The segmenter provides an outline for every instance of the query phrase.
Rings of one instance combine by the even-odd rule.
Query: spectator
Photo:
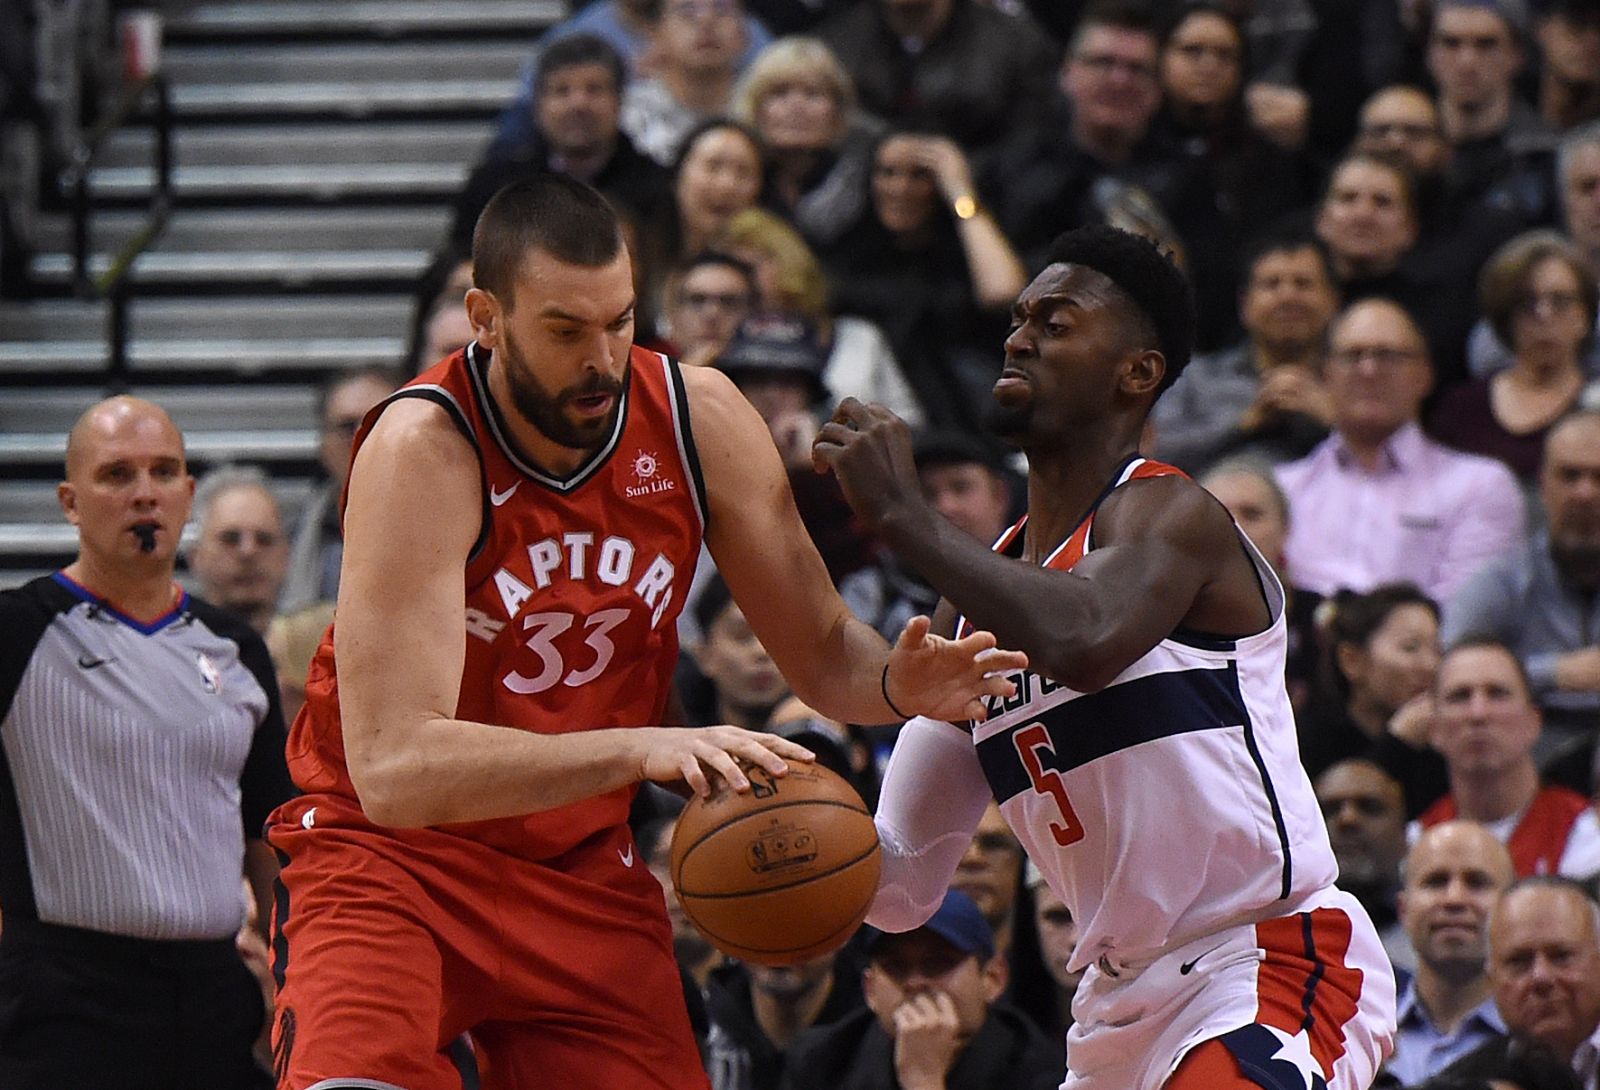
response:
[[[1159,79],[1165,103],[1153,126],[1182,150],[1215,199],[1210,215],[1185,217],[1175,224],[1184,240],[1205,344],[1230,343],[1237,335],[1234,286],[1242,279],[1238,240],[1304,206],[1314,197],[1308,162],[1257,132],[1250,122],[1244,99],[1245,35],[1238,17],[1224,0],[1185,0],[1167,20],[1159,56]]]
[[[1049,95],[1057,48],[1029,19],[976,0],[925,0],[916,4],[897,0],[864,0],[828,19],[815,32],[831,48],[853,80],[862,106],[897,127],[927,127],[951,138],[980,166],[1016,122],[1019,105],[1043,102]]]
[[[1433,435],[1454,448],[1498,458],[1530,486],[1536,477],[1545,435],[1553,424],[1575,406],[1587,380],[1583,358],[1592,341],[1600,308],[1600,283],[1580,251],[1554,231],[1539,231],[1522,235],[1508,243],[1484,267],[1480,282],[1481,308],[1497,340],[1511,353],[1511,366],[1444,393],[1431,420]]]
[[[830,286],[817,257],[798,232],[777,215],[762,208],[748,208],[733,217],[719,244],[754,267],[759,288],[758,308],[764,313],[794,316],[813,324],[826,357],[822,379],[835,400],[848,396],[885,405],[915,427],[922,423],[923,411],[881,328],[866,319],[851,314],[835,318],[831,309]]]
[[[194,510],[197,538],[188,552],[188,565],[199,582],[201,597],[243,619],[263,637],[277,611],[278,598],[287,570],[289,549],[279,506],[265,474],[255,467],[223,466],[208,472],[195,487]]]
[[[1600,821],[1588,798],[1562,786],[1542,785],[1533,754],[1542,720],[1519,660],[1509,648],[1495,640],[1468,640],[1452,647],[1441,660],[1435,688],[1437,708],[1431,742],[1446,760],[1451,793],[1425,810],[1418,820],[1423,829],[1458,817],[1480,822],[1508,847],[1517,876],[1556,874],[1585,879],[1600,871]]]
[[[1078,926],[1069,909],[1048,887],[1038,869],[1030,863],[1026,867],[1027,884],[1034,894],[1034,920],[1041,957],[1052,984],[1052,1004],[1045,1018],[1036,1017],[1036,1021],[1043,1021],[1047,1038],[1065,1047],[1065,1037],[1073,1022],[1072,1002],[1084,971],[1071,968],[1077,944]]]
[[[787,683],[751,628],[724,582],[714,577],[701,592],[694,605],[704,637],[694,651],[696,662],[713,687],[715,706],[700,725],[729,724],[754,730],[763,729],[773,709],[791,694]]]
[[[1322,375],[1327,329],[1339,305],[1328,253],[1314,237],[1287,230],[1263,237],[1248,256],[1237,305],[1246,340],[1229,348],[1196,356],[1151,412],[1156,431],[1156,456],[1198,474],[1219,458],[1242,453],[1261,456],[1275,462],[1304,456],[1325,437],[1334,414]]]
[[[1563,213],[1569,235],[1588,258],[1592,266],[1600,268],[1600,122],[1592,122],[1571,131],[1562,140],[1558,159]]]
[[[987,1090],[1000,1086],[1029,1090],[1055,1088],[1061,1078],[1054,1051],[1023,1015],[996,1001],[1006,986],[1005,959],[995,952],[992,933],[976,905],[960,890],[951,889],[933,916],[919,928],[902,934],[870,933],[867,946],[869,963],[862,977],[868,1009],[829,1027],[807,1031],[792,1046],[783,1084],[791,1090],[830,1090],[842,1086],[871,1090],[913,1090],[938,1085],[950,1090]]]
[[[281,613],[274,617],[264,636],[277,678],[285,724],[293,723],[305,701],[307,677],[313,657],[333,618],[334,602],[324,601],[311,604],[291,613]]]
[[[699,995],[708,982],[711,972],[727,961],[689,921],[677,899],[671,873],[670,848],[676,816],[653,818],[642,825],[636,838],[644,862],[662,888],[671,929],[674,954],[680,968],[688,979],[687,989]]]
[[[627,84],[621,103],[621,126],[639,149],[665,167],[680,159],[687,142],[686,136],[700,124],[729,113],[741,56],[747,45],[743,0],[661,0],[659,19],[652,34],[650,73]]]
[[[573,16],[544,33],[540,41],[547,48],[566,36],[592,35],[607,43],[623,60],[629,77],[646,74],[654,62],[650,54],[661,5],[660,0],[592,0],[580,7]],[[507,106],[499,118],[493,149],[513,149],[526,145],[532,136],[531,107],[537,95],[536,86],[541,55],[537,54],[523,67],[521,88],[517,99]],[[772,35],[764,24],[752,15],[745,15],[744,22],[747,46],[740,62],[741,69],[772,41]]]
[[[79,534],[78,555],[65,569],[0,594],[0,622],[8,636],[0,672],[0,707],[4,708],[6,772],[1,802],[9,816],[0,897],[0,1084],[11,1090],[93,1087],[108,1090],[263,1090],[273,1083],[252,1052],[266,1013],[261,990],[241,961],[235,938],[247,915],[241,874],[265,920],[278,864],[259,834],[268,811],[294,793],[284,764],[284,733],[270,661],[259,636],[241,620],[183,592],[173,581],[179,539],[194,497],[181,434],[161,408],[137,398],[118,397],[97,403],[80,417],[67,438],[65,479],[57,488],[62,509]]]
[[[692,128],[684,138],[671,177],[672,200],[664,216],[643,226],[639,249],[635,249],[635,278],[641,285],[640,301],[645,327],[653,327],[663,302],[665,271],[715,245],[735,214],[758,203],[764,197],[766,165],[764,151],[756,135],[743,124],[725,119],[711,119]]]
[[[428,309],[415,348],[410,359],[410,369],[413,376],[449,355],[465,347],[474,340],[473,332],[465,307],[459,294],[449,293],[438,297]]]
[[[1199,479],[1202,486],[1222,503],[1275,571],[1289,598],[1285,609],[1288,643],[1286,658],[1286,687],[1298,715],[1310,697],[1319,667],[1320,640],[1315,620],[1321,596],[1295,586],[1282,557],[1290,519],[1288,500],[1277,483],[1268,464],[1242,458],[1219,462]]]
[[[775,1090],[782,1079],[789,1047],[801,1032],[813,1026],[828,1026],[862,1009],[861,993],[844,978],[839,963],[846,955],[829,954],[786,966],[765,966],[753,963],[729,962],[713,970],[707,982],[707,1008],[711,1026],[706,1052],[706,1065],[713,1090]]]
[[[924,494],[939,513],[983,543],[994,543],[1008,525],[1012,496],[1010,480],[996,450],[973,434],[951,431],[923,431],[914,438],[913,453]],[[874,566],[860,570],[842,582],[839,591],[854,613],[881,633],[898,633],[908,619],[919,614],[932,616],[940,597],[917,573],[900,563],[891,551],[884,551]],[[879,755],[886,761],[887,749]]]
[[[1335,763],[1314,780],[1314,790],[1328,828],[1329,839],[1339,867],[1339,887],[1357,898],[1370,915],[1391,960],[1398,968],[1411,968],[1415,959],[1398,918],[1398,894],[1401,886],[1400,865],[1406,851],[1405,802],[1400,783],[1372,761],[1352,758]]]
[[[741,324],[754,310],[758,299],[755,273],[748,263],[720,251],[706,249],[685,260],[666,277],[665,304],[660,332],[667,338],[662,347],[688,366],[708,366],[724,351]]]
[[[1511,860],[1504,847],[1483,827],[1472,821],[1448,821],[1426,830],[1409,850],[1403,865],[1404,883],[1399,900],[1400,919],[1416,955],[1415,974],[1403,985],[1397,1006],[1398,1027],[1395,1052],[1384,1069],[1406,1087],[1419,1084],[1484,1043],[1506,1033],[1506,1026],[1494,1003],[1487,971],[1488,923],[1491,908],[1514,878]]]
[[[289,613],[317,601],[331,601],[337,597],[342,551],[342,537],[339,521],[339,502],[348,471],[355,434],[367,412],[397,388],[396,380],[387,370],[368,368],[329,376],[319,392],[318,418],[320,422],[319,462],[328,479],[310,495],[300,513],[290,546],[288,571],[280,596],[280,609]]]
[[[854,84],[834,53],[819,38],[791,37],[774,42],[744,74],[734,92],[733,115],[756,129],[766,146],[772,165],[772,198],[812,244],[831,244],[859,215],[865,202],[872,146],[880,126],[856,110]]]
[[[1286,550],[1288,565],[1302,584],[1325,595],[1344,587],[1363,591],[1380,582],[1409,579],[1435,600],[1448,597],[1489,560],[1519,546],[1523,539],[1522,499],[1514,478],[1502,464],[1482,457],[1453,452],[1424,437],[1416,420],[1433,379],[1426,344],[1411,317],[1392,300],[1368,299],[1349,306],[1331,327],[1326,375],[1334,412],[1334,433],[1304,459],[1278,467],[1277,474],[1295,513]]]
[[[1552,165],[1556,135],[1534,109],[1515,95],[1514,83],[1525,62],[1528,18],[1524,0],[1436,0],[1427,43],[1427,68],[1437,86],[1439,110],[1445,137],[1453,145],[1455,177],[1466,193],[1518,215],[1528,227],[1550,223],[1555,213]]]
[[[1547,432],[1538,486],[1543,525],[1526,546],[1494,558],[1449,603],[1444,616],[1444,638],[1452,644],[1470,636],[1493,636],[1514,650],[1526,671],[1545,718],[1546,738],[1538,751],[1542,761],[1575,742],[1593,743],[1595,717],[1600,711],[1600,588],[1600,412],[1584,410],[1560,421]],[[1589,782],[1576,784],[1587,793]]]
[[[884,136],[874,151],[869,208],[843,237],[821,255],[836,290],[836,309],[874,321],[886,335],[932,426],[974,429],[997,373],[997,354],[1012,301],[1026,280],[1021,260],[982,202],[961,149],[947,138],[897,129]]]
[[[951,886],[968,896],[977,905],[994,937],[995,950],[1002,956],[1008,956],[1012,950],[1016,924],[1017,895],[1021,884],[1024,856],[1020,843],[1001,813],[998,804],[991,800],[978,824],[970,844],[958,864]]]
[[[1158,76],[1159,39],[1147,8],[1124,0],[1098,0],[1083,12],[1058,77],[1061,95],[1037,100],[1045,107],[1038,122],[1021,128],[998,154],[986,181],[995,195],[1000,221],[1009,237],[1016,240],[1030,269],[1039,266],[1052,240],[1065,230],[1121,217],[1138,222],[1176,252],[1182,250],[1172,224],[1179,219],[1208,212],[1216,204],[1201,172],[1185,160],[1182,150],[1151,128],[1162,100]]]
[[[487,201],[504,186],[538,171],[560,172],[592,184],[637,221],[658,214],[665,199],[668,178],[662,166],[642,153],[621,129],[622,102],[627,79],[623,58],[604,40],[591,34],[570,34],[555,39],[539,54],[532,96],[525,106],[531,118],[527,140],[516,147],[493,144],[471,173],[457,200],[451,238],[463,253],[470,249],[472,230]],[[429,365],[442,356],[430,356]]]
[[[1559,132],[1566,132],[1582,124],[1600,119],[1600,10],[1587,0],[1557,0],[1547,5],[1538,27],[1540,62],[1538,100],[1540,116],[1547,125]]]
[[[1545,1046],[1577,1073],[1585,1090],[1593,1090],[1596,1079],[1596,1032],[1600,1022],[1600,910],[1582,887],[1564,878],[1523,878],[1498,900],[1491,915],[1489,971],[1496,1003],[1511,1035],[1507,1040],[1490,1042],[1450,1067],[1446,1073],[1470,1075],[1493,1070],[1524,1042]]]

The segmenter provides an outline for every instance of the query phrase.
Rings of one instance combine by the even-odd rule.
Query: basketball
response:
[[[691,797],[674,829],[670,850],[671,875],[683,913],[717,949],[731,956],[765,965],[788,965],[824,955],[841,947],[863,921],[875,892],[880,868],[879,843],[871,814],[860,797],[840,776],[815,763],[790,762],[788,775],[775,777],[758,767],[746,767],[752,790],[740,795],[724,785],[705,798]]]

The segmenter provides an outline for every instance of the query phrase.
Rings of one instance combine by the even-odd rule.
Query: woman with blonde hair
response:
[[[835,240],[861,210],[872,145],[880,127],[856,111],[853,80],[827,45],[813,37],[789,36],[777,40],[758,55],[734,89],[732,113],[758,131],[767,148],[771,167],[771,199],[814,244]]]
[[[922,424],[923,411],[903,373],[883,332],[873,323],[860,317],[834,317],[829,306],[830,289],[818,259],[798,232],[779,216],[761,208],[749,208],[733,216],[719,242],[720,248],[749,264],[756,272],[759,311],[798,316],[815,325],[827,358],[822,378],[834,398],[849,396],[883,404],[915,426]]]

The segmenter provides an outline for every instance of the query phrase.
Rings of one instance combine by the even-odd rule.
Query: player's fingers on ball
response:
[[[816,754],[801,744],[774,734],[765,733],[758,736],[764,750],[775,754],[781,758],[789,760],[815,761]]]
[[[703,798],[710,795],[710,785],[698,760],[692,754],[685,757],[681,765],[682,774],[684,780],[695,794]]]
[[[777,743],[783,741],[773,736],[769,742],[769,736],[755,736],[740,741],[735,751],[740,758],[775,775],[784,775],[789,769],[784,755],[777,752]],[[794,757],[802,760],[806,758]]]
[[[736,791],[741,793],[749,790],[750,782],[738,763],[730,753],[721,749],[715,749],[701,758],[702,762],[707,765]]]

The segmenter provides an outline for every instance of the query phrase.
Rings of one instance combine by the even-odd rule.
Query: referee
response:
[[[89,408],[70,432],[59,502],[80,535],[79,555],[66,569],[0,594],[0,1083],[7,1090],[222,1090],[268,1088],[273,1082],[251,1054],[266,1011],[260,989],[234,948],[246,913],[242,874],[267,921],[276,863],[259,835],[266,813],[292,793],[283,757],[284,730],[268,654],[246,623],[187,595],[173,580],[177,546],[195,492],[180,433],[159,406],[117,396]]]

